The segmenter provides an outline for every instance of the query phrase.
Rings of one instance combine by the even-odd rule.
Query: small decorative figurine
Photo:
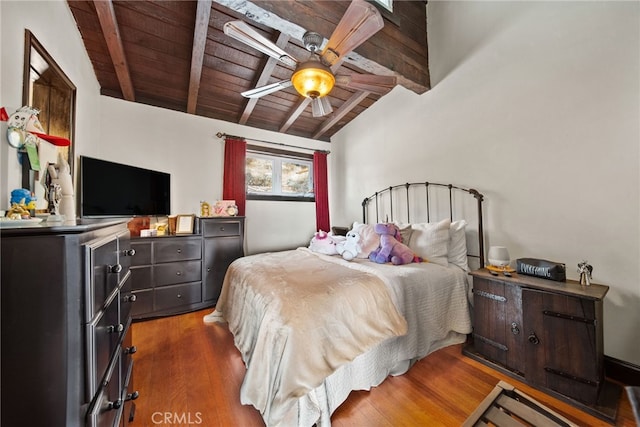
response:
[[[64,216],[65,220],[70,221],[75,220],[75,208],[74,191],[70,171],[70,167],[67,161],[66,161],[59,152],[56,164],[49,163],[47,169],[47,176],[45,180],[47,189],[49,205],[49,211],[51,214]]]
[[[211,215],[211,209],[210,204],[205,201],[201,201],[200,204],[201,209],[201,213],[200,216],[203,217],[210,217]]]
[[[591,284],[591,280],[593,268],[585,259],[581,262],[577,264],[578,268],[577,270],[580,274],[580,284],[585,286],[589,286]]]
[[[56,216],[60,215],[60,202],[62,198],[62,189],[60,185],[56,183],[50,183],[46,196],[46,200],[48,201],[48,211],[50,215],[54,215]]]

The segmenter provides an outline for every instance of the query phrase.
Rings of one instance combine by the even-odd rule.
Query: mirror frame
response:
[[[51,121],[55,119],[58,126],[67,127],[69,135],[56,135],[66,137],[72,142],[68,147],[57,147],[66,157],[70,166],[72,181],[74,176],[74,144],[76,97],[76,87],[30,30],[25,29],[22,106],[29,105],[42,111],[38,118],[46,133],[50,133]],[[34,99],[37,94],[32,92],[31,70],[34,66],[34,53],[42,58],[46,63],[57,81],[61,83],[60,87],[67,91],[67,95],[64,99],[67,103],[68,115],[57,117],[49,111],[50,101],[48,96],[46,108],[40,108],[46,100]],[[22,158],[23,172],[22,181],[23,187],[35,191],[35,181],[39,175],[30,169],[28,159]]]

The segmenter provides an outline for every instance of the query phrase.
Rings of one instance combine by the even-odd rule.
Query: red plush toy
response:
[[[377,263],[383,263],[390,262],[395,265],[407,264],[413,262],[421,262],[422,260],[414,255],[413,251],[406,245],[402,243],[402,237],[398,228],[395,224],[389,223],[379,223],[374,226],[374,231],[380,235],[380,247],[370,254],[369,259]]]

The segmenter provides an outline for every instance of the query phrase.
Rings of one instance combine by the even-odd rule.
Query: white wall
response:
[[[428,28],[432,89],[420,96],[398,87],[332,138],[331,191],[332,220],[346,224],[360,217],[359,200],[388,185],[425,180],[470,186],[485,194],[486,245],[507,245],[514,259],[527,256],[566,262],[570,278],[577,278],[576,264],[586,258],[594,267],[594,281],[611,286],[604,303],[605,354],[640,365],[637,343],[640,339],[640,207],[640,4],[638,2],[483,2],[440,1],[428,3]]]
[[[0,5],[1,33],[0,106],[5,106],[10,114],[22,105],[22,73],[25,28],[30,29],[77,87],[75,154],[76,164],[80,154],[172,173],[172,213],[198,213],[200,200],[213,201],[222,198],[222,178],[223,144],[214,134],[220,132],[311,148],[328,149],[327,143],[267,131],[100,96],[98,83],[75,22],[66,2],[61,0],[43,1],[13,1],[1,0]],[[315,208],[313,203],[248,201],[245,245],[247,254],[271,250],[279,250],[308,244],[315,229]],[[21,173],[15,150],[5,142],[6,125],[0,131],[0,209],[7,209],[10,190],[21,187]]]
[[[205,118],[107,97],[101,97],[101,133],[98,137],[99,143],[90,146],[81,154],[171,173],[172,213],[199,213],[201,200],[212,202],[222,198],[222,189],[224,142],[215,136],[218,132],[305,147],[326,149],[327,143],[257,129],[222,121]],[[248,254],[307,245],[316,228],[314,203],[290,202],[248,201],[246,208],[246,233],[245,246]]]
[[[99,86],[71,12],[63,0],[47,1],[23,1],[1,0],[0,5],[0,48],[0,106],[5,107],[9,115],[22,106],[22,83],[25,29],[29,29],[70,79],[77,86],[75,144],[76,154],[92,143],[100,132],[99,121]],[[0,209],[7,209],[10,191],[16,188],[21,188],[21,170],[17,160],[16,149],[9,146],[6,140],[6,122],[2,122],[0,129]]]

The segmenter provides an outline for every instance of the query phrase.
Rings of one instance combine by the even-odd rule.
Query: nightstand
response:
[[[607,421],[614,421],[617,410],[617,400],[622,388],[605,381],[604,376],[603,323],[603,300],[610,287],[594,284],[585,287],[574,281],[558,282],[514,273],[509,277],[502,275],[494,276],[486,269],[472,271],[474,302],[473,306],[474,326],[472,336],[464,350],[464,354],[570,403]]]

